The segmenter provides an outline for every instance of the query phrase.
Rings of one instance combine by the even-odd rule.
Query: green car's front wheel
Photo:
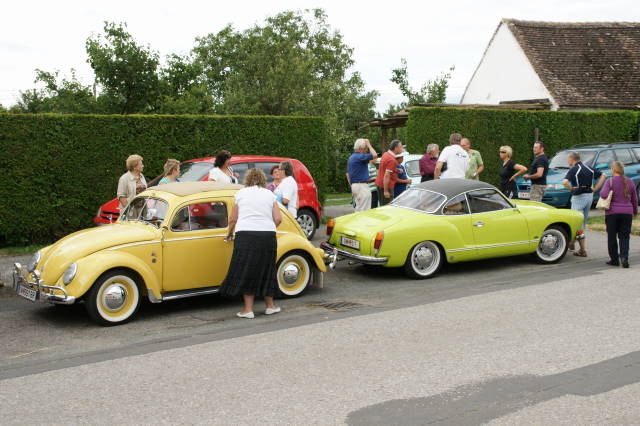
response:
[[[538,261],[542,263],[555,263],[562,259],[566,253],[568,248],[568,237],[566,231],[561,227],[556,225],[552,225],[543,232],[540,238],[535,254]]]
[[[429,278],[435,275],[439,270],[444,262],[444,258],[440,247],[435,243],[431,241],[424,241],[415,245],[408,254],[404,267],[405,272],[410,278],[419,279]]]

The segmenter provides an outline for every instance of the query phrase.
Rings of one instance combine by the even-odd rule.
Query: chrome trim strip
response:
[[[452,253],[465,251],[486,249],[490,248],[494,248],[510,246],[528,244],[532,243],[536,243],[540,240],[536,239],[531,240],[517,241],[515,242],[501,243],[489,245],[479,246],[469,248],[447,249],[447,253]]]
[[[374,265],[385,265],[388,261],[388,257],[378,257],[366,256],[340,249],[332,245],[327,242],[322,242],[319,247],[326,251],[324,252],[330,252],[332,255],[336,250],[338,256],[352,260],[360,263]]]
[[[191,291],[174,295],[170,294],[162,297],[161,301],[166,301],[197,296],[201,295],[218,293],[220,291],[220,287],[210,288],[212,287],[207,287],[207,288],[200,290],[195,289]]]
[[[189,240],[205,239],[214,238],[225,238],[226,234],[222,235],[217,235],[203,236],[185,237],[177,238],[165,239],[164,242],[180,241]]]
[[[130,247],[142,245],[157,244],[161,243],[159,242],[161,241],[145,241],[143,242],[129,243],[116,246],[108,248],[108,250],[118,250],[118,249]]]

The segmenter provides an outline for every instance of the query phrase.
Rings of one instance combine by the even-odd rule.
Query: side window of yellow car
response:
[[[467,195],[470,205],[470,209],[472,213],[479,213],[488,212],[512,208],[512,207],[497,191],[488,189],[470,191]]]
[[[442,213],[445,215],[456,215],[469,214],[469,208],[467,200],[465,195],[461,194],[449,200],[442,209]]]
[[[208,202],[190,204],[180,209],[175,215],[171,224],[171,230],[176,232],[223,228],[228,227],[228,212],[226,203],[218,201]]]

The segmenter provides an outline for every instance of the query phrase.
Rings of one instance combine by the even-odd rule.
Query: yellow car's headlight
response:
[[[38,250],[38,252],[34,253],[27,266],[27,268],[29,272],[33,272],[36,268],[41,258],[41,254]]]
[[[74,262],[67,268],[63,275],[63,281],[64,285],[67,285],[71,283],[75,276],[77,272],[78,266],[77,268],[77,263]]]

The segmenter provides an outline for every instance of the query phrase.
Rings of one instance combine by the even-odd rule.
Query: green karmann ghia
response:
[[[492,185],[479,181],[460,179],[445,179],[425,182],[411,187],[389,205],[366,211],[331,219],[327,226],[328,241],[321,244],[322,248],[336,259],[346,259],[359,263],[389,267],[403,267],[408,276],[418,279],[433,277],[445,262],[452,263],[532,253],[541,263],[556,263],[565,256],[570,241],[574,239],[583,222],[583,213],[574,210],[558,209],[539,202],[508,199]]]

